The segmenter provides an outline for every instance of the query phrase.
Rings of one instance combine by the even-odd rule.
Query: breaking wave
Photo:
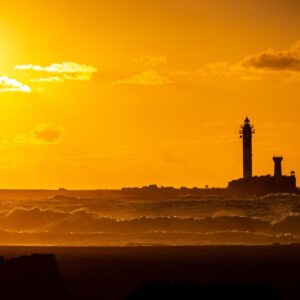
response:
[[[131,200],[117,199],[111,200],[64,198],[57,197],[45,200],[2,200],[0,206],[0,239],[2,244],[76,245],[155,245],[159,244],[178,245],[237,244],[245,244],[300,243],[300,197],[296,195],[282,194],[246,199],[216,199],[156,200]]]

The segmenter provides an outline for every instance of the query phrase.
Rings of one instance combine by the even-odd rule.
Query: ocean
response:
[[[239,245],[259,245],[300,243],[300,196],[291,194],[276,194],[259,197],[244,198],[238,197],[205,196],[195,198],[171,199],[131,199],[117,198],[111,199],[68,197],[58,196],[41,199],[32,198],[16,199],[0,199],[0,239],[2,245],[81,246],[127,246],[160,245],[164,246]]]

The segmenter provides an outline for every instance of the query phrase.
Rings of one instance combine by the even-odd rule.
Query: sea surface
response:
[[[0,199],[0,240],[2,245],[82,246],[120,246],[155,245],[256,245],[300,243],[300,196],[291,194],[278,194],[261,197],[241,198],[233,198],[216,196],[198,198],[157,200],[153,199],[107,199],[67,197],[59,196],[42,199]]]

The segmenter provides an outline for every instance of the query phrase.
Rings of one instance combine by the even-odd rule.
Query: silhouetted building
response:
[[[247,179],[252,177],[252,134],[254,134],[254,129],[250,122],[249,118],[247,117],[244,122],[245,123],[241,126],[240,135],[240,136],[243,140],[243,176],[246,180]]]
[[[241,128],[240,134],[243,139],[243,178],[229,182],[228,187],[229,191],[235,194],[256,194],[279,193],[292,193],[297,191],[296,184],[296,180],[295,173],[296,172],[292,171],[290,176],[282,176],[282,164],[283,156],[273,156],[274,166],[274,176],[269,175],[263,176],[252,176],[252,135],[254,132],[253,126],[250,124],[250,120],[246,117],[244,124]]]

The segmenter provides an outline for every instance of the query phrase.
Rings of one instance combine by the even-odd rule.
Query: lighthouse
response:
[[[240,136],[243,140],[243,175],[244,179],[247,179],[252,178],[252,135],[255,133],[254,128],[251,124],[249,119],[248,116],[245,120],[243,125],[241,125]]]
[[[235,180],[230,181],[228,185],[228,191],[235,195],[263,195],[273,193],[299,193],[298,188],[297,190],[295,173],[296,172],[292,171],[290,176],[283,175],[281,166],[283,158],[282,156],[273,156],[274,166],[274,175],[252,176],[252,138],[254,133],[255,133],[253,125],[250,122],[248,117],[243,121],[245,122],[241,125],[240,132],[240,136],[243,142],[243,178]]]

